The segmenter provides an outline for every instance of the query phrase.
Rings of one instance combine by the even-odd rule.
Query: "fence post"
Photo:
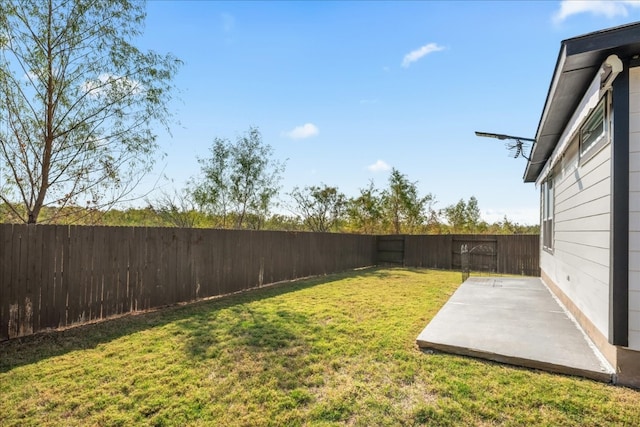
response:
[[[467,244],[462,244],[461,247],[461,261],[462,279],[462,283],[463,283],[469,278],[470,272],[469,252],[468,249]]]

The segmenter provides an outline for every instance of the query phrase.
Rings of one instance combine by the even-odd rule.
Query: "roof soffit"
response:
[[[640,23],[636,23],[625,26],[593,33],[567,40],[562,42],[560,52],[536,136],[529,161],[526,167],[524,177],[524,182],[535,182],[543,168],[546,161],[555,148],[564,129],[571,116],[604,60],[611,54],[616,54],[620,57],[628,57],[640,53]]]

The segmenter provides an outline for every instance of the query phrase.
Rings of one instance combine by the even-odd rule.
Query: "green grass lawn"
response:
[[[460,281],[460,273],[426,270],[372,269],[286,284],[220,299],[110,321],[60,332],[0,343],[0,426],[87,425],[327,426],[332,425],[380,426],[429,425],[637,425],[640,421],[640,392],[582,379],[511,367],[454,355],[422,353],[415,344],[416,337],[455,290]]]

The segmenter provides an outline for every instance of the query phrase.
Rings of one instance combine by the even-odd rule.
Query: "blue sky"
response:
[[[299,1],[269,2],[149,1],[144,37],[137,42],[142,48],[174,54],[185,62],[174,82],[179,90],[171,108],[180,124],[172,126],[172,136],[160,131],[158,140],[165,155],[147,181],[152,183],[165,174],[158,184],[164,191],[181,188],[200,171],[196,158],[206,156],[215,136],[233,139],[253,125],[261,130],[264,142],[274,148],[274,157],[286,163],[281,192],[283,200],[293,187],[325,184],[337,187],[348,196],[354,196],[372,180],[378,189],[386,186],[391,166],[416,182],[421,194],[433,193],[439,209],[475,195],[485,220],[496,221],[504,216],[523,224],[538,224],[538,191],[533,184],[523,184],[525,159],[512,159],[501,141],[474,136],[476,130],[534,138],[562,40],[593,31],[640,20],[640,3],[603,1],[572,2],[390,1]]]

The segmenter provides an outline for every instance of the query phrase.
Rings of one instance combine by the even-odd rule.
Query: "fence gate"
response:
[[[452,264],[453,269],[465,272],[473,271],[487,273],[498,273],[497,239],[489,236],[480,236],[470,235],[468,236],[458,236],[454,237],[452,247]]]
[[[377,237],[377,263],[383,265],[391,265],[404,266],[405,250],[405,236],[401,235],[383,235]]]

